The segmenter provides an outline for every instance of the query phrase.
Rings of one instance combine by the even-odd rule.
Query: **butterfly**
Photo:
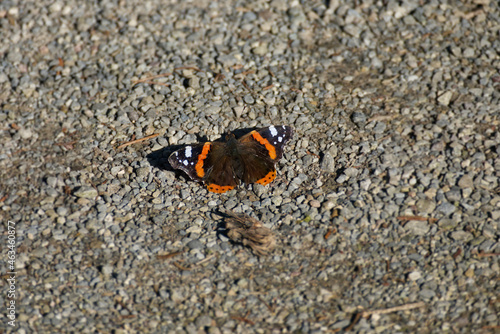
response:
[[[192,180],[203,182],[210,192],[223,193],[233,189],[242,182],[247,183],[258,183],[264,185],[271,183],[276,177],[276,164],[282,157],[285,144],[293,137],[294,132],[291,127],[283,125],[265,127],[251,132],[238,139],[231,133],[227,134],[225,142],[207,142],[187,146],[172,153],[168,160],[173,168],[183,170]]]

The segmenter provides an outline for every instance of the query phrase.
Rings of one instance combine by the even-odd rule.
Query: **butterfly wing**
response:
[[[169,162],[173,168],[182,170],[193,180],[204,183],[210,192],[222,193],[230,190],[237,186],[237,181],[234,174],[233,161],[225,152],[225,144],[216,142],[207,142],[203,144],[190,145],[172,153],[169,158]]]
[[[210,147],[212,143],[206,143],[202,144],[189,145],[181,149],[174,152],[169,156],[168,160],[171,166],[175,169],[179,169],[186,173],[191,179],[199,182],[203,182],[204,173],[200,173],[200,167],[199,163],[200,157],[205,157],[205,159]]]
[[[238,185],[239,181],[235,174],[234,159],[228,154],[226,145],[222,143],[213,143],[204,162],[205,172],[204,181],[209,191],[217,193],[223,193],[233,189]]]
[[[243,171],[242,175],[237,175],[246,183],[258,183],[266,185],[274,180],[276,176],[276,172],[275,165],[282,157],[285,144],[293,137],[293,129],[288,126],[271,126],[252,131],[248,134],[239,139],[239,143],[238,150],[240,154],[240,161],[243,167]]]

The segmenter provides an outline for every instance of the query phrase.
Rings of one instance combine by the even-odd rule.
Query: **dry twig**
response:
[[[156,137],[160,135],[156,133],[142,138],[133,140],[125,143],[118,146],[117,149],[120,149],[131,145],[137,143],[151,139]]]
[[[412,310],[410,309],[420,308],[425,306],[425,302],[418,302],[416,303],[406,304],[389,308],[369,311],[363,311],[362,314],[363,317],[367,317],[374,314],[386,314],[401,311]]]
[[[251,325],[255,325],[256,324],[252,321],[244,317],[236,316],[232,316],[231,319],[236,320],[242,322],[244,322]]]
[[[157,255],[157,259],[162,260],[166,260],[174,257],[178,255],[180,255],[184,253],[183,249],[182,251],[179,251],[163,255]]]
[[[165,74],[161,74],[152,76],[137,80],[138,81],[133,82],[132,87],[140,83],[156,84],[163,85],[167,85],[169,84],[155,82],[151,80],[172,75],[172,73],[163,73]]]

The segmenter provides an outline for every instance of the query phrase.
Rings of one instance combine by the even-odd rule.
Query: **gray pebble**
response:
[[[199,240],[195,239],[196,240],[191,240],[185,245],[191,249],[201,249],[205,248],[205,244],[204,246]]]
[[[88,186],[83,186],[79,188],[73,193],[76,197],[84,198],[93,199],[98,196],[97,190],[92,187]]]
[[[328,151],[324,156],[321,163],[321,168],[322,170],[327,172],[332,173],[335,171],[335,161],[331,154]]]
[[[458,186],[461,188],[473,188],[473,182],[472,178],[468,175],[465,175],[461,177],[458,183]]]
[[[456,211],[456,207],[452,204],[448,202],[444,202],[437,207],[437,210],[445,215],[451,215],[452,213]]]
[[[412,234],[421,236],[425,235],[429,232],[430,228],[429,224],[425,221],[417,221],[411,220],[405,224],[404,228]]]

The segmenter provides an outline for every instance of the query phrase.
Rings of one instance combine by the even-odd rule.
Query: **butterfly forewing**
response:
[[[191,179],[198,181],[202,181],[203,177],[198,175],[196,167],[199,160],[199,158],[202,154],[205,146],[205,144],[197,144],[184,147],[184,148],[174,152],[169,156],[168,160],[171,166],[175,169],[179,169],[186,173]]]
[[[280,125],[282,126],[271,126],[252,131],[248,134],[242,137],[240,140],[242,143],[250,141],[255,141],[259,142],[269,154],[272,160],[278,161],[282,157],[285,144],[292,138],[294,133],[292,128],[288,126]]]
[[[251,183],[256,182],[264,185],[270,183],[276,176],[275,164],[282,157],[284,145],[293,135],[293,128],[286,126],[272,126],[253,131],[239,139],[240,145],[241,159],[244,166],[245,172],[242,179],[246,183]]]

